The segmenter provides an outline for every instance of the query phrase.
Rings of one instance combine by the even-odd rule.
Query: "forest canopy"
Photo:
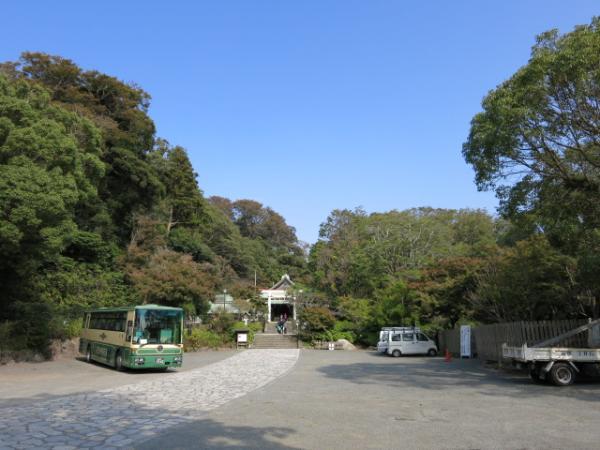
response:
[[[300,279],[306,274],[305,256],[294,231],[278,213],[252,200],[228,201],[230,211],[204,197],[185,149],[156,136],[154,123],[147,113],[151,96],[140,88],[99,72],[83,70],[70,60],[41,53],[24,53],[19,61],[0,64],[0,290],[3,294],[0,315],[4,332],[13,335],[18,347],[37,347],[52,334],[52,323],[31,325],[32,317],[44,312],[60,321],[80,315],[84,308],[146,302],[184,306],[189,313],[204,313],[215,292],[226,286],[235,295],[246,296],[256,273],[257,282],[268,284],[285,272]]]
[[[13,349],[46,349],[48,340],[62,334],[66,325],[90,307],[153,302],[184,307],[188,315],[204,314],[216,292],[226,289],[236,298],[257,300],[253,282],[266,287],[287,272],[303,290],[301,318],[311,334],[307,339],[344,337],[352,341],[371,345],[380,326],[417,325],[433,331],[462,324],[600,316],[600,19],[562,35],[554,29],[538,36],[528,63],[483,98],[482,111],[475,115],[462,150],[465,161],[473,167],[478,189],[494,191],[501,202],[497,217],[478,209],[438,209],[424,206],[406,210],[369,213],[360,208],[333,210],[321,225],[317,242],[308,249],[279,213],[255,200],[204,196],[186,150],[156,135],[156,128],[148,113],[151,97],[140,87],[94,70],[84,70],[67,58],[25,51],[17,62],[0,63],[0,340],[10,342]]]

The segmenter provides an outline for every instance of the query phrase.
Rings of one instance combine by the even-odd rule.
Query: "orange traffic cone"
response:
[[[445,357],[444,358],[445,362],[451,362],[452,358],[452,355],[446,347],[445,353]]]

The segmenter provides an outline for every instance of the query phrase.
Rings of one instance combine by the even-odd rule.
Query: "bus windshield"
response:
[[[136,309],[135,322],[134,343],[139,343],[141,339],[145,339],[147,344],[179,344],[181,341],[181,329],[182,311],[174,310],[142,309]]]

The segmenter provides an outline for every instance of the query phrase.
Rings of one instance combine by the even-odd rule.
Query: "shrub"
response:
[[[299,333],[301,339],[310,341],[319,340],[328,340],[327,336],[331,336],[331,331],[335,323],[335,318],[333,314],[328,308],[315,306],[313,307],[307,307],[300,311],[299,318],[301,325]]]
[[[352,322],[348,321],[337,321],[334,325],[332,332],[333,340],[344,339],[348,340],[349,342],[354,343],[357,339],[356,329],[356,325]]]
[[[79,337],[81,334],[83,323],[82,318],[71,319],[58,316],[52,319],[49,324],[50,330],[50,337],[53,339],[60,339],[62,341]]]
[[[206,348],[217,349],[223,344],[223,336],[205,328],[194,328],[191,333],[186,331],[184,334],[184,347],[185,351],[195,351]]]
[[[35,352],[39,352],[43,357],[47,359],[51,357],[50,346],[50,339],[51,337],[48,319],[51,315],[51,309],[47,304],[41,303],[15,302],[14,307],[18,318],[14,323],[12,330],[11,345],[13,350],[20,350],[29,349]]]
[[[232,340],[231,332],[235,323],[235,319],[233,315],[229,313],[222,313],[215,314],[212,319],[208,325],[209,329],[218,334],[225,336],[229,336],[228,340]]]

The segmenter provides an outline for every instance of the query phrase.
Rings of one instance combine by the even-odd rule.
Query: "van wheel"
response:
[[[85,357],[85,361],[89,363],[91,363],[92,362],[91,347],[92,346],[88,345],[86,350]]]
[[[400,357],[401,355],[401,351],[396,349],[397,350],[393,350],[392,355],[394,357]]]
[[[437,351],[434,349],[429,349],[428,353],[427,354],[428,356],[433,357],[437,355]]]
[[[119,350],[116,354],[115,358],[114,367],[117,371],[122,371],[123,369],[122,359],[122,355],[120,351]]]
[[[569,364],[565,363],[555,363],[552,367],[549,373],[550,379],[554,385],[561,387],[571,385],[574,381],[575,377],[575,373],[573,369]]]

